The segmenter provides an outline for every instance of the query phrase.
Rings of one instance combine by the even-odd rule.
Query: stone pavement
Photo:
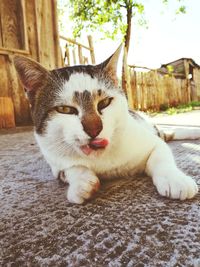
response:
[[[15,267],[32,266],[53,267],[62,266],[77,267],[81,266],[88,267],[144,267],[200,266],[200,193],[192,200],[182,201],[172,200],[159,196],[150,178],[144,175],[111,181],[103,182],[100,190],[94,199],[82,205],[72,205],[66,199],[66,186],[54,179],[35,142],[32,131],[28,128],[25,130],[5,131],[0,136],[0,266],[11,266]],[[190,141],[186,140],[173,142],[169,144],[174,153],[178,166],[189,175],[193,176],[200,186],[200,141]]]

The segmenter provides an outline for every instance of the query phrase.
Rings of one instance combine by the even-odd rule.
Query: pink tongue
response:
[[[96,149],[101,148],[105,148],[108,144],[108,140],[106,139],[101,138],[97,138],[93,140],[89,143],[90,147],[95,148],[93,149],[98,148]]]
[[[88,155],[93,151],[98,149],[105,148],[108,144],[108,140],[103,138],[97,138],[93,140],[87,145],[85,145],[81,146],[81,150],[87,155]]]

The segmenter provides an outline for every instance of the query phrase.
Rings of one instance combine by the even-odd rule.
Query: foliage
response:
[[[64,14],[66,10],[70,15],[70,19],[73,20],[73,31],[74,37],[80,36],[82,30],[89,30],[93,31],[97,30],[102,33],[102,37],[114,39],[118,35],[124,38],[127,28],[128,24],[127,19],[127,11],[131,9],[131,17],[137,18],[136,20],[138,24],[147,26],[147,22],[144,15],[145,7],[144,0],[83,0],[71,0],[67,1],[63,0],[58,0],[58,6],[59,20],[60,28],[63,29],[68,24],[67,21],[64,21]],[[186,13],[186,6],[181,4],[182,0],[175,0],[180,4],[175,14]],[[167,5],[171,0],[161,0],[164,5]]]
[[[168,73],[164,75],[166,76],[164,77],[172,77],[173,76],[174,68],[172,65],[168,65],[166,66],[167,70]]]
[[[122,36],[126,35],[127,25],[128,27],[126,17],[128,9],[132,9],[132,16],[136,15],[136,13],[143,14],[144,12],[144,5],[133,0],[90,0],[86,1],[82,0],[70,0],[70,10],[71,18],[74,22],[74,35],[76,36],[80,35],[81,31],[85,29],[97,30],[103,33],[104,37],[113,39],[118,33]],[[145,24],[145,19],[141,16],[138,22],[141,24]]]
[[[186,12],[186,6],[184,5],[180,5],[178,9],[176,10],[176,14],[182,14],[180,13],[185,14]],[[168,4],[169,0],[162,0],[163,4]],[[176,0],[179,2],[181,2],[181,0]]]
[[[174,71],[174,67],[171,65],[167,65],[167,70],[169,74],[172,74]]]
[[[174,115],[180,113],[184,113],[192,110],[193,109],[192,106],[185,107],[181,107],[179,106],[175,108],[175,107],[170,108],[166,110],[166,113],[169,115]]]
[[[200,107],[200,101],[193,101],[191,103],[190,101],[190,105],[194,108],[195,107]]]
[[[200,109],[200,101],[194,101],[190,102],[186,104],[182,104],[177,106],[173,106],[169,107],[170,106],[166,104],[162,104],[160,107],[160,110],[163,111],[169,115],[174,115],[180,113],[187,112],[193,110],[193,109],[199,107]]]

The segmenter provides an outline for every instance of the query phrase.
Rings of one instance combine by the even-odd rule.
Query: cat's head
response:
[[[14,60],[16,69],[27,93],[30,102],[35,129],[37,134],[50,140],[59,146],[59,141],[66,145],[71,152],[90,154],[90,152],[99,148],[106,148],[107,144],[112,144],[112,139],[123,129],[127,112],[127,102],[123,92],[118,86],[117,75],[117,64],[121,49],[119,47],[114,54],[101,64],[97,65],[84,65],[69,67],[48,71],[38,63],[30,59],[24,57],[16,56]],[[92,141],[94,146],[89,146]]]

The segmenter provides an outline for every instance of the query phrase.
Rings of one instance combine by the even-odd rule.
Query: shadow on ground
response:
[[[107,266],[111,267],[126,266],[130,267],[135,266],[199,266],[200,262],[200,193],[195,199],[183,202],[170,200],[160,197],[155,190],[150,178],[143,176],[104,182],[95,199],[81,206],[68,203],[65,194],[67,188],[53,178],[49,168],[43,159],[35,142],[31,131],[0,135],[0,225],[0,266],[88,266]],[[188,174],[193,176],[200,185],[200,141],[187,141],[181,142],[169,143],[174,152],[178,165]]]

